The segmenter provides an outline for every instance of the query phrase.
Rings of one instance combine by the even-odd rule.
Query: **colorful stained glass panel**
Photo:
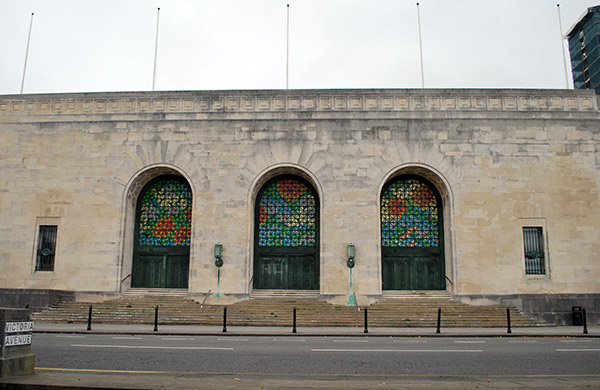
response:
[[[190,246],[192,202],[191,188],[185,183],[176,179],[164,179],[156,182],[146,189],[141,196],[139,227],[139,245],[144,246]]]
[[[258,221],[258,245],[265,247],[295,247],[299,246],[312,247],[316,245],[316,204],[315,197],[307,186],[299,180],[288,178],[274,182],[267,187],[259,200]]]
[[[416,179],[409,178],[399,180],[388,187],[383,194],[381,204],[381,219],[382,247],[439,247],[439,224],[438,203],[433,191],[428,185]]]

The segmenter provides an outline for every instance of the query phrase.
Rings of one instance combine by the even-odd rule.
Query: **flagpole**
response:
[[[417,8],[418,24],[419,39],[420,57],[421,78],[421,87],[424,88],[424,80],[423,59],[422,39],[421,34],[421,25],[420,16],[419,3],[416,3]]]
[[[560,8],[560,4],[557,4],[558,17],[560,32],[560,36],[562,51],[563,61],[564,71],[565,77],[566,89],[569,89],[568,72],[567,68],[567,64],[564,45],[564,39],[562,25]]]
[[[24,64],[22,80],[20,93],[23,94],[24,90],[24,86],[26,71],[28,59],[29,50],[33,23],[34,13],[32,13],[30,23],[28,37],[26,49],[26,54]]]
[[[155,41],[155,48],[154,63],[153,78],[152,87],[152,91],[156,90],[155,89],[156,78],[157,62],[158,43],[159,29],[160,9],[159,7],[157,10],[156,36]]]
[[[289,4],[287,4],[287,23],[286,44],[286,90],[289,89]]]

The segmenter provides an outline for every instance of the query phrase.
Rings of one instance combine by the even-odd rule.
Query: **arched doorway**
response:
[[[381,194],[381,230],[382,262],[382,281],[384,290],[445,290],[445,272],[443,234],[443,218],[441,197],[435,187],[428,180],[416,175],[401,175],[390,180],[384,187]]]
[[[132,266],[131,287],[138,288],[188,288],[190,238],[191,234],[192,194],[189,184],[181,177],[173,175],[163,175],[152,180],[144,186],[137,199]]]
[[[255,210],[254,258],[253,288],[258,289],[276,289],[315,290],[319,288],[319,220],[318,195],[312,186],[304,179],[297,176],[283,175],[269,180],[260,190],[256,199]]]

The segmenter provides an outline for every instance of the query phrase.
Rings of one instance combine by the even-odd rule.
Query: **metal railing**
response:
[[[201,304],[200,308],[203,309],[206,301],[210,295],[212,295],[211,289],[209,289],[204,298]]]

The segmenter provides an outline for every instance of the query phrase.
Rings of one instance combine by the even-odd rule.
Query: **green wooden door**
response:
[[[254,281],[254,288],[259,289],[279,289],[302,290],[311,290],[318,289],[318,274],[313,256],[300,256],[281,255],[277,256],[259,256],[258,261],[255,262]]]
[[[186,181],[176,176],[163,176],[152,181],[145,186],[138,197],[134,250],[133,254],[131,286],[141,288],[188,288],[190,235],[192,198],[190,188]]]
[[[182,251],[180,255],[173,253],[157,254],[137,253],[133,266],[131,287],[155,288],[184,288],[188,286],[189,260],[189,251]]]
[[[292,176],[279,176],[266,183],[258,194],[256,208],[253,287],[257,289],[272,289],[315,290],[319,288],[318,225],[318,199],[316,193],[310,184],[303,179]]]
[[[316,264],[314,256],[289,256],[288,279],[288,289],[307,290],[311,290],[318,289],[318,268],[316,268]]]
[[[383,288],[386,290],[437,290],[445,288],[445,280],[443,266],[443,262],[440,261],[439,255],[423,254],[413,254],[407,255],[402,255],[398,256],[392,255],[383,256]]]
[[[264,256],[259,263],[258,277],[257,284],[262,289],[283,289],[287,288],[287,258],[283,257],[278,257]]]
[[[443,253],[443,245],[441,201],[439,195],[431,183],[424,179],[413,175],[399,176],[386,185],[382,193],[381,202],[382,267],[382,289],[387,290],[442,290],[446,288],[445,281],[445,265]]]

